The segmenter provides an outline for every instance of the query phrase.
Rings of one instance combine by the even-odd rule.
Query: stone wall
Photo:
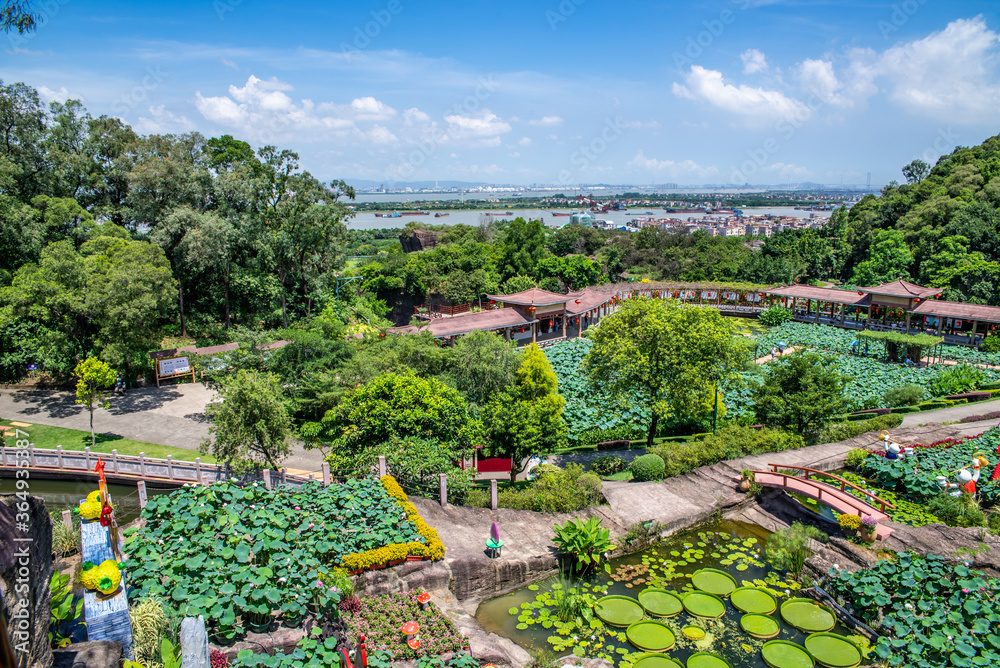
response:
[[[0,495],[0,544],[5,547],[0,553],[0,604],[3,616],[7,623],[17,668],[50,668],[53,660],[48,637],[51,612],[50,601],[50,581],[53,573],[51,520],[43,502],[34,496],[19,497],[12,495]]]

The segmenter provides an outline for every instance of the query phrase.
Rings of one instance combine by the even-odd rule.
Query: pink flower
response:
[[[966,594],[970,593],[970,590],[967,588],[963,588],[962,591],[965,595]]]
[[[308,528],[310,529],[314,528],[315,525],[313,523],[309,523]]]

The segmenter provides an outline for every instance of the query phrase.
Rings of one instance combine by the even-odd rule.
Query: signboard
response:
[[[190,373],[194,383],[194,371],[190,364],[187,356],[162,359],[157,361],[155,368],[155,372],[157,387],[162,379],[174,378],[178,376]]]
[[[36,371],[39,369],[38,368],[37,364],[28,364],[26,368],[30,371]]]
[[[189,359],[186,357],[169,358],[158,361],[159,369],[159,375],[162,377],[178,374],[186,373],[190,371]]]

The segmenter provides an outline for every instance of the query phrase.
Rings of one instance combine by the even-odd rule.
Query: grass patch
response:
[[[147,457],[165,459],[170,454],[176,460],[194,461],[195,457],[200,456],[203,463],[215,463],[215,458],[209,454],[202,455],[193,450],[133,440],[110,434],[96,434],[96,447],[91,448],[92,453],[110,454],[113,449],[117,449],[119,455],[129,455],[138,456],[142,451]],[[58,444],[68,451],[82,451],[91,444],[90,432],[33,423],[30,428],[20,428],[28,433],[36,448],[54,450]],[[7,444],[13,447],[14,431],[6,432]],[[0,420],[0,424],[9,425],[11,420]]]
[[[633,476],[632,477],[632,472],[629,468],[625,470],[609,476],[603,476],[602,479],[604,480],[621,481],[631,481]]]

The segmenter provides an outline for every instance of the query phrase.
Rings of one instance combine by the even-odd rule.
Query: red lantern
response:
[[[524,333],[525,331],[525,327],[522,326],[520,329],[520,333]]]
[[[574,324],[579,324],[580,320],[578,316],[577,318],[576,316]]]
[[[860,290],[858,290],[857,293],[859,296],[863,296],[864,294],[864,292]]]
[[[554,319],[550,319],[549,324],[549,326],[550,328],[554,326]]]
[[[764,293],[762,292],[758,292],[758,296],[763,297],[764,295]]]
[[[575,302],[576,304],[580,304],[582,300],[580,299],[576,299]]]

